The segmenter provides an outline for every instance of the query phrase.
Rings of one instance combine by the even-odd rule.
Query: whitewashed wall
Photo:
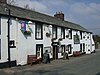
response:
[[[7,33],[7,18],[1,16],[1,36],[0,34],[1,42],[1,57],[0,62],[5,62],[9,60],[7,60],[8,58],[8,48],[7,50],[8,46]]]
[[[14,61],[12,60],[17,60],[17,65],[20,64],[22,65],[27,64],[27,55],[35,55],[36,53],[36,44],[43,44],[43,53],[45,52],[44,49],[46,47],[51,47],[50,59],[51,57],[52,59],[52,47],[51,45],[52,41],[51,43],[52,35],[52,25],[49,25],[43,24],[43,40],[36,40],[35,37],[35,22],[33,22],[30,24],[29,25],[30,29],[31,27],[32,33],[31,31],[31,36],[24,35],[21,31],[20,28],[21,30],[21,23],[19,23],[19,20],[14,18],[11,18],[10,33],[10,39],[15,41],[15,44],[16,48],[12,48],[10,49],[11,51],[11,60]],[[7,33],[8,35],[7,30],[7,18],[3,17],[1,17],[1,33],[0,37],[1,41],[1,58],[0,62],[5,62],[9,60],[7,60],[8,56],[8,44]],[[80,31],[78,31],[72,30],[72,39],[68,39],[70,38],[66,37],[66,35],[70,34],[69,33],[69,29],[65,29],[65,36],[65,40],[64,38],[61,42],[60,40],[62,46],[63,45],[67,45],[71,44],[72,46],[72,54],[69,55],[72,55],[73,53],[73,51],[80,51],[80,44],[74,44],[74,40],[73,37],[74,39],[73,35],[76,35],[76,32],[79,36],[80,37],[81,37],[80,35]],[[81,44],[85,43],[85,51],[88,55],[88,53],[93,51],[94,49],[95,51],[95,46],[92,46],[93,43],[94,45],[93,37],[92,39],[92,34],[90,35],[89,33],[83,32],[82,34],[82,38],[83,37],[85,36],[85,38],[83,38],[79,41],[81,42],[79,43],[83,43]],[[61,39],[61,28],[59,27],[57,27],[57,40],[56,40],[57,42],[60,37]],[[49,37],[46,36],[46,33],[50,31],[51,32],[51,36]],[[62,58],[61,53],[58,53],[58,58]],[[90,36],[89,37],[89,38],[86,37]],[[91,49],[90,50],[90,51],[87,50]]]

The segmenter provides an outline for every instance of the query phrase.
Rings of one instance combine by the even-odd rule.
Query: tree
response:
[[[25,5],[24,6],[25,9],[30,9],[29,5],[27,4]]]
[[[32,8],[28,5],[30,4],[28,4],[24,5],[25,10],[26,9],[33,10],[35,11],[35,8]]]
[[[16,5],[16,1],[18,0],[7,0],[7,3],[11,5]]]

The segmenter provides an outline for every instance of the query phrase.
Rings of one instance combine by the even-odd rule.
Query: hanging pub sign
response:
[[[79,35],[77,34],[75,35],[74,36],[74,44],[80,44],[80,42]]]
[[[21,29],[20,30],[26,35],[30,35],[31,33],[30,28],[27,21],[20,20],[22,21],[20,21],[21,25]]]
[[[21,21],[21,30],[26,31],[26,21]]]

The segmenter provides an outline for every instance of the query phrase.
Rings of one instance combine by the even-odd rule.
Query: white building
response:
[[[70,56],[73,55],[73,52],[77,51],[81,53],[91,54],[95,49],[94,42],[92,37],[92,33],[88,31],[88,30],[77,24],[72,23],[64,20],[64,14],[61,12],[57,12],[54,17],[39,13],[38,12],[29,10],[14,6],[3,3],[0,3],[0,67],[5,66],[5,64],[7,64],[9,56],[8,49],[8,27],[8,20],[10,20],[10,57],[12,66],[15,65],[23,65],[27,64],[27,56],[30,55],[36,55],[38,59],[39,58],[42,58],[43,54],[46,51],[44,50],[48,50],[49,54],[50,54],[50,58],[56,59],[64,57],[63,56],[63,52],[68,51],[68,55]],[[6,10],[10,10],[10,14],[8,11]],[[9,16],[9,14],[10,15],[10,19]]]

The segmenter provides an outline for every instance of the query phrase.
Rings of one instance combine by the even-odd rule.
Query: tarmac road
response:
[[[54,60],[50,63],[52,64],[39,64],[31,66],[30,65],[17,67],[8,68],[4,69],[0,69],[0,75],[100,75],[100,49],[99,49],[95,51],[97,52],[90,55],[83,55],[79,57],[70,57],[70,59],[68,60],[64,60],[60,59],[58,60]]]

